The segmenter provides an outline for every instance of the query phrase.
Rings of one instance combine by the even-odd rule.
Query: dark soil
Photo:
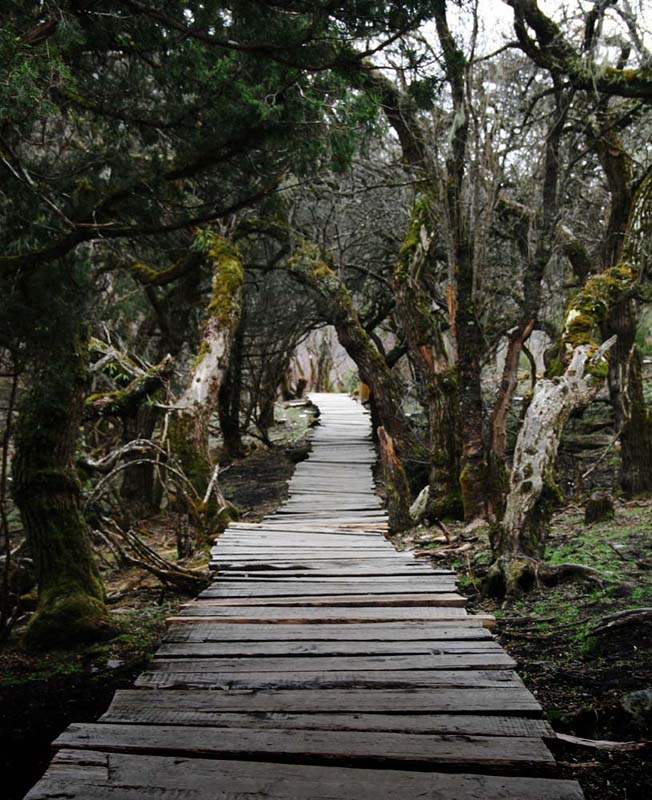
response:
[[[222,487],[227,499],[238,507],[242,519],[253,522],[270,513],[287,498],[287,484],[296,466],[287,457],[281,449],[268,450],[260,450],[245,458],[233,462],[222,474]]]
[[[515,631],[506,624],[500,628],[502,644],[517,660],[520,675],[542,704],[556,731],[584,738],[623,742],[644,740],[652,734],[652,729],[642,720],[636,720],[623,708],[622,699],[629,692],[652,687],[652,649],[650,645],[651,628],[639,626],[595,640],[584,655],[570,658],[564,636],[543,640],[515,638]],[[564,777],[578,780],[584,789],[587,800],[648,800],[652,795],[652,748],[631,752],[597,750],[569,744],[556,740],[551,747],[560,765]]]

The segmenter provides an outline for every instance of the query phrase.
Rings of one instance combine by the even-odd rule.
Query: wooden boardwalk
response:
[[[543,739],[551,733],[537,702],[513,670],[514,663],[486,629],[491,618],[468,615],[451,571],[433,568],[408,553],[398,553],[384,537],[387,519],[374,490],[371,469],[375,456],[367,413],[346,395],[313,395],[322,413],[309,460],[299,464],[290,485],[290,499],[279,511],[259,524],[233,524],[218,540],[212,556],[218,579],[174,618],[149,670],[140,675],[133,690],[119,691],[98,724],[72,724],[54,743],[57,752],[45,777],[28,795],[29,800],[63,798],[85,800],[255,800],[262,798],[329,800],[582,800],[578,784],[555,779],[555,762]]]

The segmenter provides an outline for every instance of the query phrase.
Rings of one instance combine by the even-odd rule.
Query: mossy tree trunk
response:
[[[488,517],[486,487],[490,472],[484,434],[484,411],[481,387],[481,354],[483,350],[482,332],[476,308],[474,285],[475,264],[474,241],[466,208],[464,186],[470,111],[467,105],[467,90],[468,64],[464,53],[456,42],[448,24],[445,3],[437,3],[434,14],[437,33],[442,49],[447,81],[450,87],[454,113],[449,134],[450,145],[446,161],[446,204],[449,245],[449,267],[455,296],[451,305],[451,325],[457,348],[457,373],[462,445],[460,463],[460,485],[465,521],[470,522]]]
[[[546,538],[550,516],[561,496],[555,480],[555,463],[560,440],[565,423],[572,412],[585,407],[593,400],[604,383],[607,373],[607,351],[615,343],[613,339],[598,347],[593,338],[596,328],[605,318],[612,306],[622,300],[632,288],[636,275],[627,265],[619,265],[592,277],[570,304],[567,312],[561,347],[565,371],[561,376],[538,381],[523,421],[515,449],[505,512],[500,524],[493,526],[492,547],[495,560],[487,578],[490,591],[495,594],[515,594],[529,587],[536,581],[544,555]]]
[[[38,353],[30,377],[30,382],[21,399],[15,441],[13,493],[23,521],[28,545],[34,561],[38,583],[38,607],[29,624],[26,636],[28,644],[35,647],[55,647],[105,638],[111,633],[110,619],[104,603],[104,590],[91,548],[89,532],[80,508],[80,484],[74,461],[88,384],[88,350],[85,324],[77,318],[77,310],[71,308],[69,319],[56,327],[50,340],[37,344]]]
[[[642,367],[640,355],[634,344],[625,365],[626,376],[625,380],[626,390],[624,398],[624,420],[621,430],[621,465],[620,484],[623,491],[627,496],[632,496],[647,493],[652,490],[652,417],[643,393]]]
[[[423,402],[427,409],[429,433],[429,495],[427,516],[438,518],[460,515],[462,510],[459,479],[460,467],[460,433],[456,373],[448,358],[440,330],[440,325],[432,310],[433,303],[423,283],[422,276],[430,258],[432,213],[432,196],[425,192],[418,195],[413,207],[410,224],[394,268],[392,281],[396,307],[396,320],[404,334],[409,356],[422,389]]]
[[[212,294],[195,362],[185,389],[175,403],[170,418],[168,435],[171,453],[196,491],[191,510],[194,515],[208,513],[209,521],[218,510],[210,497],[204,502],[205,495],[212,479],[214,468],[209,447],[209,426],[212,415],[217,410],[219,391],[229,364],[233,340],[240,316],[244,275],[242,263],[238,251],[221,237],[209,232],[201,241],[213,270]]]
[[[635,341],[639,316],[636,302],[629,298],[613,307],[602,327],[604,337],[617,336],[617,340],[610,357],[608,379],[609,393],[614,415],[615,429],[621,432],[621,460],[620,483],[623,492],[629,496],[652,491],[652,421],[644,400],[640,360]],[[633,223],[636,228],[645,217],[644,209],[650,205],[649,178],[644,181],[635,197],[632,188],[632,161],[626,152],[619,135],[607,126],[609,119],[602,119],[606,131],[600,131],[593,141],[606,177],[611,199],[609,215],[602,250],[603,262],[608,265],[616,263],[621,257],[628,227]],[[629,219],[634,213],[638,214],[639,219]]]

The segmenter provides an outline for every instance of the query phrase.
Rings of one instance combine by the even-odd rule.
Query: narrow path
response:
[[[58,751],[44,779],[29,793],[28,799],[131,800],[141,799],[246,800],[269,798],[327,800],[582,800],[578,784],[555,779],[555,762],[543,739],[551,732],[536,701],[513,670],[514,663],[486,629],[492,618],[468,615],[452,573],[395,550],[385,538],[386,516],[374,491],[371,468],[375,458],[367,412],[345,395],[312,395],[322,414],[310,458],[298,465],[290,486],[290,500],[261,524],[234,524],[218,539],[212,555],[219,579],[175,617],[149,671],[142,673],[133,690],[117,692],[109,709],[97,724],[72,724],[53,744]]]

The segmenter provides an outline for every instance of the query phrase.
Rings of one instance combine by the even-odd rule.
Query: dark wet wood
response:
[[[30,793],[29,800],[64,798],[91,800],[256,800],[264,798],[330,800],[583,800],[577,783],[554,780],[554,760],[543,739],[552,735],[538,703],[513,670],[514,663],[487,630],[494,618],[468,614],[451,570],[433,568],[427,559],[396,551],[387,537],[387,518],[373,489],[371,467],[375,460],[367,411],[343,395],[314,396],[322,411],[320,426],[313,432],[311,457],[297,465],[285,506],[260,524],[237,522],[217,538],[210,563],[216,571],[214,583],[172,618],[160,649],[133,689],[118,691],[100,722],[72,725],[54,742],[59,751],[44,778]]]

